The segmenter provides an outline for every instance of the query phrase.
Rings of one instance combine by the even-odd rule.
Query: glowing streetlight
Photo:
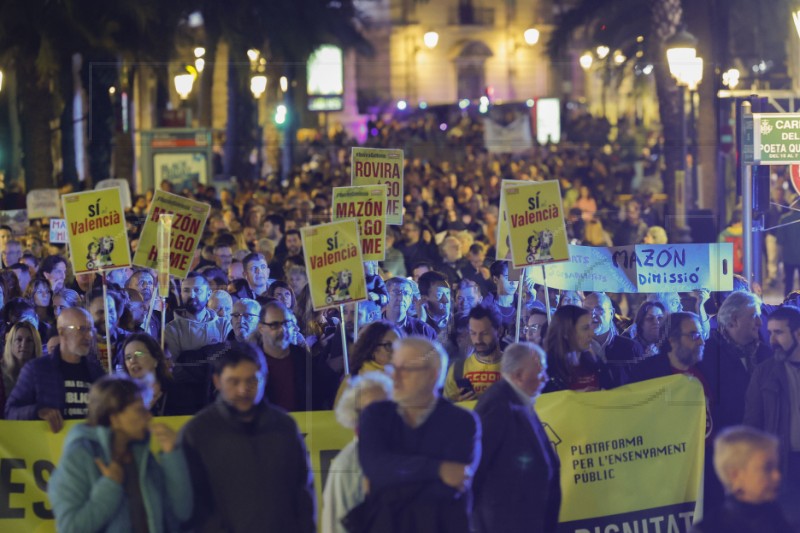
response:
[[[423,42],[428,49],[434,49],[437,45],[439,40],[439,36],[438,32],[434,31],[427,31],[423,36]]]
[[[606,58],[610,52],[610,48],[606,46],[602,45],[601,45],[596,48],[596,53],[598,58],[602,60]]]
[[[580,56],[579,61],[580,66],[583,70],[587,70],[592,67],[593,62],[593,58],[592,54],[587,50],[583,55]]]
[[[266,89],[267,83],[267,77],[262,74],[256,74],[251,77],[250,82],[250,89],[252,94],[255,99],[259,99]]]
[[[179,74],[174,77],[174,84],[176,91],[179,95],[182,100],[186,100],[191,92],[194,80],[194,76],[190,74],[186,73],[187,74]]]
[[[524,40],[527,45],[532,46],[538,43],[540,36],[540,30],[533,28],[529,28],[524,31],[523,36]]]

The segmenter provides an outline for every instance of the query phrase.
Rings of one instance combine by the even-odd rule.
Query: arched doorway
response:
[[[457,100],[466,98],[472,100],[477,99],[484,95],[486,86],[485,65],[486,59],[493,56],[492,51],[482,42],[473,40],[461,43],[456,47],[454,61],[457,73]]]

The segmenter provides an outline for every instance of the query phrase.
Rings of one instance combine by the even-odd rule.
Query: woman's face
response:
[[[12,342],[12,355],[18,360],[25,361],[34,357],[34,341],[31,332],[27,329],[25,327],[17,329]]]
[[[142,379],[150,373],[154,373],[158,363],[143,342],[139,341],[132,341],[125,346],[124,354],[125,364],[129,374],[136,379]]]
[[[138,400],[130,404],[123,410],[115,414],[110,416],[111,426],[113,432],[126,438],[130,441],[140,441],[145,439],[149,424],[152,418],[152,414],[145,406],[142,399]]]
[[[525,333],[527,341],[542,346],[542,331],[544,326],[547,322],[547,316],[538,313],[530,316],[527,321]]]
[[[291,291],[283,287],[275,288],[274,297],[278,300],[282,302],[287,308],[292,309],[293,305],[293,300]]]
[[[389,330],[382,336],[381,341],[376,347],[373,355],[376,362],[381,365],[386,365],[390,362],[392,354],[392,346],[398,337],[394,331]]]
[[[574,345],[573,350],[581,352],[586,351],[590,348],[590,342],[593,336],[593,333],[590,314],[586,314],[579,318],[575,326]]]
[[[306,285],[308,281],[306,275],[302,273],[294,272],[290,274],[288,282],[295,294],[299,294]]]
[[[642,335],[645,340],[650,343],[654,343],[658,341],[660,336],[661,326],[665,318],[663,311],[658,307],[652,306],[647,312],[644,319]]]
[[[34,305],[40,307],[46,307],[50,305],[51,295],[51,288],[44,284],[37,284],[34,291],[33,296]]]

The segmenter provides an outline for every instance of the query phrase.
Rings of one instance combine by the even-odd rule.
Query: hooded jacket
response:
[[[129,504],[123,486],[102,475],[94,460],[99,457],[106,465],[111,461],[112,432],[108,427],[79,424],[72,428],[66,439],[61,460],[49,480],[48,495],[52,505],[58,531],[64,533],[74,532],[87,533],[96,531],[115,532],[126,532],[132,530]],[[188,519],[192,510],[192,487],[186,462],[182,451],[178,448],[169,453],[161,454],[161,462],[157,461],[150,451],[149,438],[144,441],[132,443],[131,448],[139,478],[139,483],[147,518],[148,532],[178,531],[179,521]]]
[[[176,311],[173,320],[165,327],[165,338],[166,344],[173,357],[178,359],[182,352],[201,348],[208,345],[224,342],[232,329],[230,321],[220,317],[205,308],[202,313],[200,321],[186,317],[186,311],[180,310]]]

